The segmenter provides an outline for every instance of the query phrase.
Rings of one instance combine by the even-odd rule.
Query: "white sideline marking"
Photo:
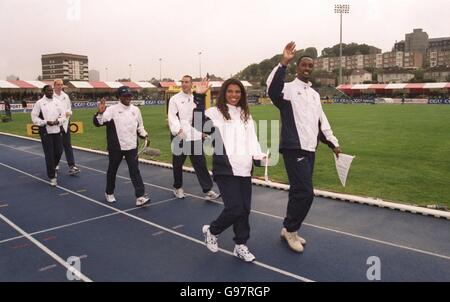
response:
[[[139,217],[128,213],[122,210],[117,209],[93,199],[66,188],[59,185],[56,187],[65,191],[99,205],[103,207],[108,208],[118,213],[120,213],[131,218],[160,229],[180,237],[199,244],[204,245],[206,244],[202,241],[170,229]],[[315,282],[312,280],[292,273],[260,262],[258,261],[254,261],[253,264],[292,278],[302,281],[307,282]],[[45,183],[49,183],[49,182],[26,172],[15,168],[0,162],[0,165],[33,178],[40,181]],[[226,254],[230,255],[234,257],[233,253],[225,249],[219,248],[220,251]],[[36,240],[27,234],[27,236],[35,241],[39,244]],[[70,270],[76,270],[70,266],[69,267]],[[62,261],[68,266],[61,258],[58,258]],[[59,256],[55,254],[56,257],[60,257]],[[27,233],[23,233],[24,236]],[[0,217],[2,217],[1,213]],[[92,280],[86,279],[90,281]]]
[[[15,224],[7,218],[4,215],[0,214],[0,218],[4,221],[10,226],[20,233],[39,248],[63,266],[69,271],[76,275],[78,278],[86,282],[92,282],[92,280],[87,277],[79,271],[72,266],[69,265],[69,264],[56,254],[38,241]]]
[[[441,258],[448,260],[450,260],[450,256],[447,256],[428,251],[406,246],[390,242],[372,238],[343,231],[325,227],[307,223],[302,223],[304,225],[340,234],[373,242],[403,249],[420,253]],[[251,212],[274,218],[284,220],[284,217],[282,217],[267,213],[255,210],[251,210]],[[151,186],[165,190],[169,191],[173,191],[173,189],[149,183],[144,182],[145,185]],[[101,170],[89,167],[82,165],[77,165],[83,168],[101,173],[106,175],[106,172]],[[0,146],[4,146],[7,147],[38,156],[43,157],[43,155],[35,153],[29,151],[25,151],[2,144]],[[198,196],[193,194],[185,193],[187,196],[191,196],[199,199],[206,200],[204,197]],[[222,205],[224,204],[214,200],[207,200],[211,202]],[[131,179],[123,176],[117,175],[118,178],[127,179]]]

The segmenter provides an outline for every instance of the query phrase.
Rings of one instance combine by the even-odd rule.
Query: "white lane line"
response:
[[[156,236],[166,233],[163,231],[160,231],[153,233],[152,236]]]
[[[347,232],[339,230],[317,225],[308,223],[303,223],[304,226],[307,226],[347,236],[377,243],[389,246],[407,250],[440,258],[450,260],[450,256],[443,255],[436,253],[428,251],[406,246],[390,242],[372,238]],[[251,210],[251,212],[265,216],[274,218],[280,220],[284,220],[284,217],[279,216],[263,212],[256,210]],[[156,185],[150,183],[144,182],[145,185],[156,187],[165,190],[169,191],[173,191],[173,189]],[[106,172],[97,169],[84,166],[85,169],[89,169],[106,175]],[[199,199],[206,200],[205,198],[193,194],[185,193],[186,195],[194,197]],[[207,200],[209,201],[223,206],[223,203],[215,200]],[[118,175],[117,178],[129,179],[129,178],[122,176]],[[78,166],[83,167],[82,164]]]
[[[69,195],[71,194],[65,192],[57,195],[59,195],[60,196],[64,196]]]
[[[304,226],[308,226],[319,229],[351,237],[365,240],[385,245],[394,247],[411,251],[436,257],[448,260],[450,260],[450,256],[443,255],[419,249],[406,246],[385,241],[372,238],[359,235],[325,227],[307,223],[303,223]],[[275,218],[281,220],[285,219],[282,217],[266,213],[255,210],[253,212],[269,217]]]
[[[52,231],[70,227],[88,222],[99,220],[108,217],[116,215],[117,215],[121,214],[117,212],[112,212],[114,213],[111,213],[95,217],[79,221],[67,224],[38,231],[29,234],[32,236],[39,234],[46,233]],[[169,199],[163,200],[153,203],[151,203],[142,207],[133,207],[125,210],[125,212],[131,212],[136,210],[145,208],[165,203],[174,200],[178,199],[176,198],[171,198]],[[7,238],[9,239],[0,240],[0,244],[12,241],[19,239],[24,238],[24,236],[15,236],[17,237]],[[65,193],[68,194],[69,196],[69,193]]]
[[[380,244],[398,248],[407,250],[448,260],[450,260],[450,256],[443,255],[436,253],[420,249],[398,244],[386,241],[364,236],[351,233],[327,227],[307,223],[303,223],[304,226],[307,226],[347,236],[373,242]],[[279,216],[263,212],[256,210],[251,210],[251,212],[265,216],[270,217],[281,220],[284,220],[284,217]],[[173,191],[173,189],[145,182],[143,184],[150,186],[162,189],[168,191]],[[86,169],[98,172],[102,174],[106,174],[106,172],[101,170],[81,165],[77,165]],[[2,146],[8,147],[14,149],[24,152],[33,154],[38,156],[43,157],[43,155],[27,151],[20,150],[6,145],[0,144]],[[186,195],[194,197],[202,200],[206,200],[205,198],[193,194],[185,193]],[[223,203],[213,200],[207,200],[211,202],[218,204],[223,205]],[[118,178],[127,179],[131,179],[123,176],[117,175]]]
[[[1,146],[16,150],[26,153],[34,155],[38,157],[44,157],[42,154],[20,149],[3,144],[0,143],[0,147]],[[79,164],[77,164],[77,166],[93,171],[103,174],[106,174],[106,171],[104,171],[86,166]],[[144,184],[150,186],[162,189],[163,190],[169,191],[173,192],[173,189],[171,188],[166,187],[144,182]],[[206,200],[210,200],[203,197],[192,194],[184,193],[188,196],[191,196],[199,199]],[[130,182],[132,182],[130,178],[119,175],[117,175],[117,178],[124,179]],[[34,176],[38,176],[42,174],[40,173],[35,173]],[[65,162],[64,160],[60,160],[60,162]],[[46,181],[47,184],[50,181]]]
[[[440,209],[425,208],[423,207],[386,201],[379,198],[373,198],[332,192],[318,189],[314,189],[314,193],[316,197],[321,197],[330,200],[338,200],[352,203],[356,203],[394,210],[416,214],[418,214],[434,218],[444,218],[450,221],[450,212]],[[269,181],[268,182],[264,181],[257,177],[253,177],[252,180],[252,184],[255,185],[278,190],[289,191],[289,185],[281,183]],[[167,169],[173,169],[172,163],[171,164],[144,159],[139,159],[139,161],[145,164],[153,166],[160,167]],[[75,146],[73,147],[77,150],[86,152],[92,154],[105,156],[108,152]],[[0,132],[0,135],[17,138],[24,140],[36,142],[40,143],[40,140],[23,136],[2,132]],[[191,167],[183,167],[183,172],[195,173],[195,170]],[[19,150],[32,148],[32,146],[28,146],[26,147],[22,147]],[[212,175],[212,171],[208,173]]]
[[[173,230],[181,228],[185,225],[180,224],[182,225],[173,226],[172,229],[175,229]]]
[[[14,229],[25,237],[43,251],[55,260],[80,279],[86,282],[92,282],[92,280],[87,277],[75,268],[62,259],[62,258],[42,244],[37,240],[23,230],[18,226],[11,221],[6,217],[4,215],[0,214],[0,219],[1,219]]]
[[[55,264],[51,265],[48,265],[50,266],[43,267],[38,270],[39,272],[43,272],[57,267],[57,265]]]
[[[0,204],[0,208],[6,207],[9,205],[7,204]]]
[[[114,211],[154,227],[190,241],[204,246],[206,244],[202,241],[184,234],[175,231],[160,225],[131,214],[122,210],[117,209],[93,199],[66,188],[58,185],[57,187],[60,189],[87,200],[106,208],[110,209]],[[314,281],[305,277],[298,275],[292,273],[269,265],[258,261],[254,261],[253,264],[292,278],[302,281],[307,282],[314,282]],[[44,183],[49,183],[45,180],[37,177],[24,171],[15,168],[0,162],[0,165],[15,171],[21,173]],[[226,254],[230,255],[234,257],[233,252],[220,248],[219,249],[220,251]],[[31,238],[33,237],[27,235]],[[68,264],[64,262],[66,265]]]
[[[81,190],[78,190],[75,192],[82,193],[87,191],[87,189],[79,189]]]

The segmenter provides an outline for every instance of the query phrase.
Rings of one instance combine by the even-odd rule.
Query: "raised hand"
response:
[[[99,103],[98,106],[98,112],[101,114],[105,112],[106,108],[106,99],[104,98],[102,98]]]
[[[287,66],[292,59],[294,58],[296,50],[296,46],[295,42],[291,41],[285,47],[283,51],[283,56],[281,60],[281,64],[285,66]]]
[[[206,78],[205,78],[196,86],[196,90],[195,88],[197,94],[206,94],[210,87],[209,80]]]

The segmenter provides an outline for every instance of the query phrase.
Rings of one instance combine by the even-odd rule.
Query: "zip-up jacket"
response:
[[[198,111],[196,110],[198,105],[194,98],[195,94],[187,94],[183,92],[180,92],[170,98],[168,111],[168,115],[169,127],[172,135],[176,136],[181,129],[183,130],[185,137],[185,141],[194,141],[202,139],[202,133],[194,127],[195,122],[194,119],[194,112]],[[199,122],[201,127],[201,117],[196,121]]]
[[[284,83],[286,72],[286,66],[280,64],[273,69],[269,76],[267,83],[268,94],[275,106],[280,110],[281,120],[281,125],[280,152],[287,149],[299,149],[311,152],[316,152],[319,140],[326,144],[331,148],[339,147],[337,138],[333,134],[331,127],[324,112],[323,112],[319,94],[315,90],[311,88],[311,83],[305,83],[297,78],[293,81],[288,83]]]
[[[139,108],[133,105],[126,106],[119,102],[120,103],[108,107],[103,114],[96,113],[93,119],[94,125],[98,127],[106,125],[107,129],[107,144],[108,150],[117,150],[126,151],[136,149],[138,145],[137,136],[144,138],[148,135],[144,128],[143,120]]]
[[[60,101],[65,112],[65,113],[69,113],[71,116],[73,112],[72,111],[71,101],[68,95],[63,91],[61,91],[60,95],[59,95],[55,93],[53,94],[53,98],[58,100]],[[69,118],[66,118],[66,120],[63,124],[64,131],[67,133],[69,124]]]
[[[242,111],[240,107],[227,105],[231,119],[227,121],[217,107],[212,107],[205,111],[205,118],[204,133],[211,133],[211,137],[213,141],[214,152],[213,155],[213,176],[222,175],[248,177],[252,176],[253,164],[261,166],[261,161],[265,155],[261,150],[257,138],[253,119],[251,117],[245,122],[241,119]]]
[[[65,111],[60,101],[56,99],[50,99],[45,96],[38,100],[35,104],[33,108],[31,113],[31,117],[33,124],[39,126],[39,131],[43,134],[47,133],[50,134],[56,134],[60,133],[60,127],[66,120]],[[52,126],[47,125],[47,121],[54,121],[58,120],[59,124]]]

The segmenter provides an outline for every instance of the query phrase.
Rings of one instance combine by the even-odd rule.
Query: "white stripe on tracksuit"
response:
[[[241,108],[227,104],[231,120],[225,120],[224,117],[217,107],[213,107],[206,110],[205,114],[210,123],[208,126],[208,120],[205,126],[205,130],[214,127],[214,131],[212,135],[215,145],[213,157],[213,175],[226,175],[246,177],[250,177],[253,165],[253,161],[260,161],[265,155],[261,150],[257,137],[253,119],[249,115],[249,119],[245,123],[241,118]]]
[[[296,78],[293,82],[284,83],[286,71],[286,67],[280,64],[274,68],[267,81],[268,93],[274,105],[280,110],[282,122],[280,149],[300,149],[311,152],[316,152],[319,139],[325,143],[331,148],[339,146],[337,138],[333,134],[331,127],[325,114],[322,109],[319,95],[315,90],[311,88],[311,83],[305,83]]]

